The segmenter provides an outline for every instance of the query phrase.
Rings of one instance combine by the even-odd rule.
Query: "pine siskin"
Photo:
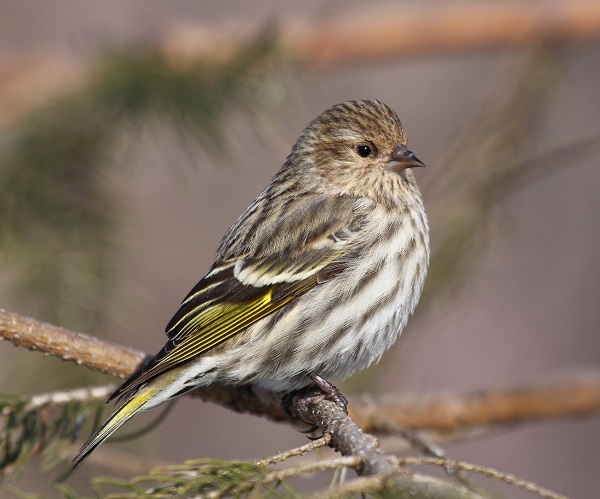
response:
[[[406,136],[397,115],[382,102],[373,100],[345,102],[328,109],[306,127],[281,169],[223,237],[211,270],[190,292],[166,328],[168,342],[109,398],[125,401],[92,436],[74,459],[75,466],[137,412],[147,410],[190,390],[216,382],[254,385],[287,393],[313,383],[322,388],[332,387],[323,378],[341,378],[376,361],[397,339],[418,302],[428,266],[429,254],[428,222],[412,168],[425,166],[406,147]]]

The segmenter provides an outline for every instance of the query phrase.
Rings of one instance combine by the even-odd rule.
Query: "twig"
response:
[[[433,477],[417,474],[405,475],[400,472],[394,475],[361,477],[334,488],[307,496],[313,499],[338,499],[362,495],[379,493],[383,497],[413,497],[421,499],[483,499],[481,495],[466,489],[443,481]],[[410,495],[398,496],[399,491],[410,491]]]
[[[461,461],[450,460],[443,458],[434,458],[430,457],[424,458],[415,458],[409,457],[398,459],[398,463],[403,466],[408,465],[422,465],[422,464],[439,466],[447,468],[449,467],[463,471],[480,474],[489,478],[493,478],[506,483],[528,491],[548,499],[568,499],[565,497],[531,482],[517,478],[513,475],[501,472],[492,468],[472,464]]]
[[[325,460],[304,463],[296,466],[275,471],[266,475],[261,481],[266,484],[285,480],[291,477],[325,470],[338,469],[342,467],[356,468],[361,465],[361,459],[357,456],[346,456],[342,457],[337,457]]]
[[[64,390],[41,394],[32,396],[23,409],[25,412],[33,410],[48,404],[59,405],[65,404],[76,401],[85,402],[93,400],[106,400],[111,393],[116,389],[115,385],[104,385],[95,387],[72,389],[74,390]]]
[[[273,464],[280,463],[292,457],[300,456],[318,448],[330,445],[331,439],[331,434],[326,434],[319,438],[305,445],[283,452],[277,453],[276,455],[265,458],[256,462],[260,465],[265,466]]]

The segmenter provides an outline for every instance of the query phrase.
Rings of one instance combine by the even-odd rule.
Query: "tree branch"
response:
[[[586,371],[565,373],[542,382],[501,389],[478,390],[473,392],[384,399],[362,398],[350,399],[349,416],[365,433],[396,434],[399,429],[428,430],[446,434],[484,426],[512,425],[529,421],[589,415],[600,412],[600,369],[591,369]],[[133,373],[145,357],[145,353],[71,331],[0,309],[0,340],[5,339],[17,346],[39,351],[99,371],[123,378]],[[232,410],[266,417],[271,420],[299,424],[283,410],[280,394],[251,387],[236,387],[215,384],[193,391],[194,395]]]
[[[368,399],[357,401],[352,400],[352,418],[364,431],[383,434],[396,433],[399,428],[418,430],[428,429],[443,433],[448,433],[489,426],[512,425],[529,421],[584,416],[600,412],[600,372],[596,368],[584,371],[567,372],[547,378],[543,381],[515,387],[479,390],[469,393],[448,393],[406,398]]]
[[[379,475],[393,473],[399,469],[393,464],[389,463],[386,457],[380,449],[377,440],[370,435],[363,433],[350,417],[336,404],[325,399],[324,395],[317,389],[316,393],[310,396],[305,394],[294,397],[293,403],[294,415],[307,424],[316,426],[331,437],[330,446],[345,456],[357,456],[362,460],[357,470],[360,475]]]
[[[71,361],[97,371],[123,378],[128,377],[144,359],[144,353],[79,333],[74,332],[55,326],[0,309],[0,339],[7,339],[16,346],[39,351],[59,358],[65,361]]]
[[[280,394],[249,387],[235,387],[215,384],[194,391],[198,396],[240,412],[247,412],[267,417],[272,420],[293,423],[303,422],[321,428],[330,446],[345,456],[357,458],[356,470],[360,475],[377,477],[369,486],[377,490],[419,490],[422,497],[438,497],[441,490],[449,497],[479,497],[476,493],[459,486],[429,478],[421,483],[412,475],[407,475],[398,465],[398,461],[391,459],[380,450],[377,440],[366,432],[397,433],[407,428],[434,430],[442,434],[485,426],[516,423],[528,420],[543,419],[590,414],[600,410],[600,371],[590,371],[582,374],[563,376],[548,383],[508,389],[480,391],[469,394],[449,394],[399,400],[352,400],[350,406],[350,416],[334,403],[327,400],[318,389],[304,391],[293,396],[291,408],[294,418],[287,414],[283,408]],[[17,346],[39,351],[92,369],[122,377],[131,374],[145,357],[143,353],[31,319],[0,309],[0,340],[6,339]],[[73,397],[94,397],[94,392],[73,392]],[[70,395],[61,393],[61,400]],[[99,391],[100,396],[106,393],[104,389]],[[360,480],[355,486],[365,485]]]
[[[487,47],[516,47],[549,40],[568,41],[591,39],[600,35],[600,4],[595,0],[549,0],[534,2],[514,1],[477,3],[469,1],[437,2],[426,4],[360,8],[342,15],[285,19],[277,24],[281,46],[292,58],[307,67],[324,68],[439,52],[448,52]],[[68,89],[76,87],[89,77],[91,66],[89,61],[46,49],[38,54],[16,60],[3,60],[0,67],[0,126],[8,126],[29,109]],[[223,58],[247,43],[247,39],[258,27],[248,29],[246,19],[236,23],[231,21],[216,25],[173,26],[155,45],[157,50],[168,55],[175,65],[204,56]]]
[[[314,15],[285,19],[276,24],[281,47],[296,61],[306,67],[323,69],[352,64],[370,63],[432,53],[451,52],[496,47],[522,47],[549,41],[569,41],[591,39],[600,36],[600,5],[592,0],[544,0],[537,2],[506,1],[481,3],[457,0],[450,2],[438,2],[360,7],[341,14],[337,11],[324,16],[321,11]],[[221,58],[241,44],[248,35],[246,22],[230,22],[220,26],[197,24],[173,27],[163,39],[158,41],[158,47],[176,63],[208,55]]]

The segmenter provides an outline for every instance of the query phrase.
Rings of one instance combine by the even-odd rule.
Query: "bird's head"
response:
[[[295,145],[291,156],[295,164],[309,172],[306,178],[316,179],[321,188],[334,189],[337,194],[369,197],[386,204],[398,202],[398,197],[403,198],[403,193],[413,193],[416,186],[411,168],[425,166],[406,146],[407,138],[401,123],[397,116],[388,106],[377,100],[361,100],[342,103],[334,106],[324,112],[307,126]]]

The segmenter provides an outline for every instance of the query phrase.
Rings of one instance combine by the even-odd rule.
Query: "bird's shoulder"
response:
[[[248,260],[268,258],[281,255],[288,257],[328,246],[339,240],[348,240],[358,233],[365,220],[365,202],[352,196],[330,196],[317,192],[299,192],[284,199],[272,198],[267,191],[257,198],[239,218],[222,239],[217,254],[216,261],[220,262],[242,258]]]

